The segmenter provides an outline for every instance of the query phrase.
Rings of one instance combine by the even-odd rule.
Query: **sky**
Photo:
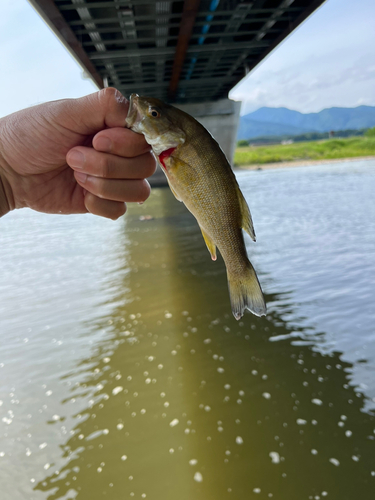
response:
[[[230,97],[243,102],[241,114],[245,114],[263,106],[278,107],[284,106],[304,113],[315,112],[332,106],[353,107],[363,104],[375,106],[375,0],[328,0],[277,48],[231,92]],[[0,81],[0,116],[4,116],[20,109],[51,100],[83,96],[98,89],[89,79],[83,77],[82,69],[26,0],[2,0],[2,15],[0,19],[0,59],[2,75]]]
[[[231,92],[230,97],[243,101],[241,113],[251,112],[263,106],[278,107],[286,107],[306,113],[319,111],[333,106],[344,107],[355,107],[362,104],[375,106],[375,0],[328,0],[298,28]]]

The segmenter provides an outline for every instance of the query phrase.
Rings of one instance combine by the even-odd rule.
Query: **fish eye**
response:
[[[155,108],[151,108],[150,111],[151,116],[157,118],[161,117],[160,116],[160,112]]]

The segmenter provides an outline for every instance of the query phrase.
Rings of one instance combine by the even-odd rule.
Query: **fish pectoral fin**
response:
[[[200,171],[199,166],[194,165],[194,163],[188,163],[179,157],[178,149],[175,154],[169,158],[169,169],[171,173],[174,177],[179,178],[183,177],[185,184],[191,187],[201,180],[201,175]]]
[[[253,225],[253,223],[249,207],[241,191],[238,186],[237,190],[238,198],[240,203],[240,207],[242,216],[242,228],[249,234],[253,241],[256,241],[256,237]]]
[[[169,186],[171,191],[175,197],[179,202],[183,202],[182,201],[176,193],[172,186],[170,181],[168,177],[166,175],[168,182]]]
[[[204,230],[200,227],[204,240],[209,251],[211,255],[212,260],[215,261],[216,261],[217,258],[216,253],[216,246],[215,244],[210,237],[206,234]]]
[[[175,190],[172,185],[171,181],[169,177],[168,170],[158,157],[158,161],[160,166],[166,177],[171,191],[177,200],[177,201],[182,202],[182,200],[177,194]],[[169,169],[172,170],[176,168],[176,164],[175,160],[171,155],[168,159],[169,165]]]

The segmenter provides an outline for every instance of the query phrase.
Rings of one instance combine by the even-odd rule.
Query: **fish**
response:
[[[196,219],[201,230],[204,240],[213,260],[217,258],[216,247],[219,251],[226,266],[231,308],[234,316],[238,321],[247,309],[257,316],[266,315],[266,306],[263,294],[256,272],[247,255],[242,229],[246,231],[255,242],[256,240],[252,219],[248,205],[241,191],[231,167],[222,149],[205,127],[194,118],[181,110],[158,99],[131,94],[129,101],[129,106],[125,126],[135,132],[144,135],[146,141],[151,147],[167,179],[172,192],[178,201],[183,202]]]

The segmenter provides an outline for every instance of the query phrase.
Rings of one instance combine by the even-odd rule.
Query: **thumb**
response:
[[[72,99],[67,107],[63,106],[61,110],[64,116],[64,125],[69,123],[68,127],[80,134],[91,135],[105,128],[118,127],[124,127],[129,105],[129,101],[115,88],[109,87],[84,97],[76,99]],[[65,101],[57,101],[61,104]]]

